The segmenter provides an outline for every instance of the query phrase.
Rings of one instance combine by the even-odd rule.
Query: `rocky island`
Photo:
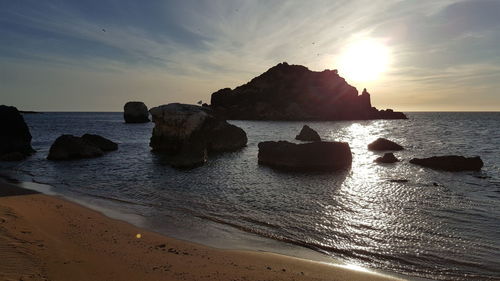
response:
[[[365,88],[360,96],[357,89],[346,82],[344,78],[338,75],[337,70],[326,70],[319,72],[311,71],[307,67],[299,65],[290,65],[285,62],[271,68],[259,76],[254,78],[249,82],[234,89],[224,88],[212,94],[210,106],[216,114],[225,119],[240,120],[318,120],[322,121],[388,119],[408,119],[403,113],[394,111],[390,109],[380,111],[371,105],[370,95]]]

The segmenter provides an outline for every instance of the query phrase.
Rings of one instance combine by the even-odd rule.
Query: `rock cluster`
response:
[[[301,130],[299,134],[295,138],[296,140],[305,141],[321,141],[321,138],[317,132],[308,126],[306,125],[304,125]]]
[[[406,119],[405,114],[391,110],[381,111],[371,106],[370,94],[365,90],[359,95],[357,90],[338,75],[337,70],[325,70],[321,72],[314,72],[301,65],[290,65],[286,63],[280,63],[259,76],[254,78],[249,82],[234,89],[224,88],[212,94],[210,107],[218,114],[227,119],[250,120],[357,120],[380,119]]]
[[[150,122],[148,109],[146,105],[142,102],[136,101],[129,101],[131,102],[127,102],[124,106],[124,118],[126,123],[143,123]]]
[[[9,161],[17,161],[21,160],[35,152],[31,145],[31,141],[32,137],[23,117],[17,109],[16,107],[10,106],[0,105],[0,160]]]
[[[296,144],[285,141],[267,141],[258,143],[259,152],[258,153],[258,163],[264,165],[283,170],[300,171],[330,171],[348,168],[352,162],[352,156],[350,148],[347,143],[339,142],[314,142],[302,144]]]
[[[462,156],[451,155],[449,156],[436,156],[428,158],[421,158],[423,159],[415,158],[411,159],[410,163],[434,169],[439,170],[450,171],[454,172],[463,171],[480,171],[484,164],[480,157],[471,157],[467,158]]]
[[[98,157],[103,155],[105,151],[117,150],[119,145],[103,137],[96,135],[85,134],[81,137],[70,135],[63,135],[57,138],[53,144],[51,145],[47,159],[52,160],[67,160]]]
[[[150,145],[155,152],[160,152],[166,155],[170,164],[175,167],[182,168],[189,168],[201,165],[206,162],[208,153],[213,152],[217,152],[234,151],[246,146],[247,140],[246,134],[242,129],[214,116],[209,108],[185,104],[174,103],[152,108],[150,112],[155,125],[152,136],[150,141]]]

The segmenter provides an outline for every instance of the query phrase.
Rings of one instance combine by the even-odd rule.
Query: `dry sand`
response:
[[[217,249],[174,239],[152,232],[144,230],[127,223],[109,218],[100,213],[58,197],[33,193],[5,183],[0,183],[0,280],[122,280],[397,280],[388,276],[356,271],[340,267],[271,253]]]

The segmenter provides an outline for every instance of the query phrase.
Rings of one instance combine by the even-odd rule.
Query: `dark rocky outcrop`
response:
[[[484,164],[479,156],[469,158],[461,156],[452,155],[450,156],[436,156],[428,158],[421,158],[423,159],[415,158],[411,159],[410,163],[438,170],[451,171],[455,172],[460,171],[480,171]]]
[[[392,141],[388,140],[384,138],[378,138],[378,139],[368,145],[368,149],[374,151],[388,151],[390,150],[397,151],[405,149],[400,145]]]
[[[110,140],[98,135],[92,134],[84,134],[81,138],[86,141],[86,142],[95,146],[99,148],[103,151],[113,151],[118,149],[118,144]]]
[[[105,151],[110,151],[118,149],[118,145],[115,143],[99,135],[86,134],[81,137],[70,135],[63,135],[57,138],[50,148],[47,159],[52,160],[68,160],[99,157],[103,155]]]
[[[305,141],[321,141],[321,138],[317,132],[308,126],[306,125],[304,125],[301,130],[299,134],[295,138],[296,140]]]
[[[394,163],[399,161],[394,155],[393,153],[385,153],[382,157],[378,157],[378,158],[374,160],[374,162],[379,163]]]
[[[348,168],[352,162],[352,156],[350,148],[347,143],[339,142],[314,142],[302,144],[296,144],[285,141],[273,142],[275,141],[267,141],[258,143],[259,150],[258,157],[258,163],[264,165],[283,170],[300,171],[330,171]]]
[[[11,161],[16,161],[21,160],[35,152],[31,145],[31,141],[32,137],[23,117],[17,109],[16,107],[0,105],[0,160]]]
[[[146,105],[142,102],[134,101],[130,101],[132,102],[127,102],[124,107],[124,118],[126,123],[143,123],[150,122],[148,109]]]
[[[358,120],[381,119],[407,119],[404,114],[390,110],[380,111],[372,107],[369,93],[365,90],[359,95],[357,90],[338,75],[337,70],[325,70],[321,72],[314,72],[301,65],[290,65],[286,63],[280,63],[259,76],[254,78],[249,82],[232,90],[228,88],[222,89],[212,94],[210,107],[218,114],[227,119],[252,120]]]
[[[200,165],[206,162],[208,153],[213,152],[217,152],[234,151],[246,146],[247,140],[246,134],[242,129],[214,116],[209,108],[193,105],[174,103],[152,108],[150,112],[155,125],[150,142],[153,151],[162,153],[167,156],[169,164],[175,167],[182,168],[191,168]]]
[[[56,139],[50,148],[49,153],[47,159],[52,160],[66,160],[97,157],[103,155],[103,152],[100,148],[89,143],[80,137],[78,137],[71,135],[62,135]]]

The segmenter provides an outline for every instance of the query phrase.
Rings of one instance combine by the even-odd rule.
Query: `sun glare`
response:
[[[364,39],[366,40],[357,41],[347,46],[341,54],[337,65],[340,75],[344,77],[347,81],[360,82],[370,82],[378,79],[383,72],[385,72],[389,64],[390,56],[389,48],[381,42],[371,39]]]

